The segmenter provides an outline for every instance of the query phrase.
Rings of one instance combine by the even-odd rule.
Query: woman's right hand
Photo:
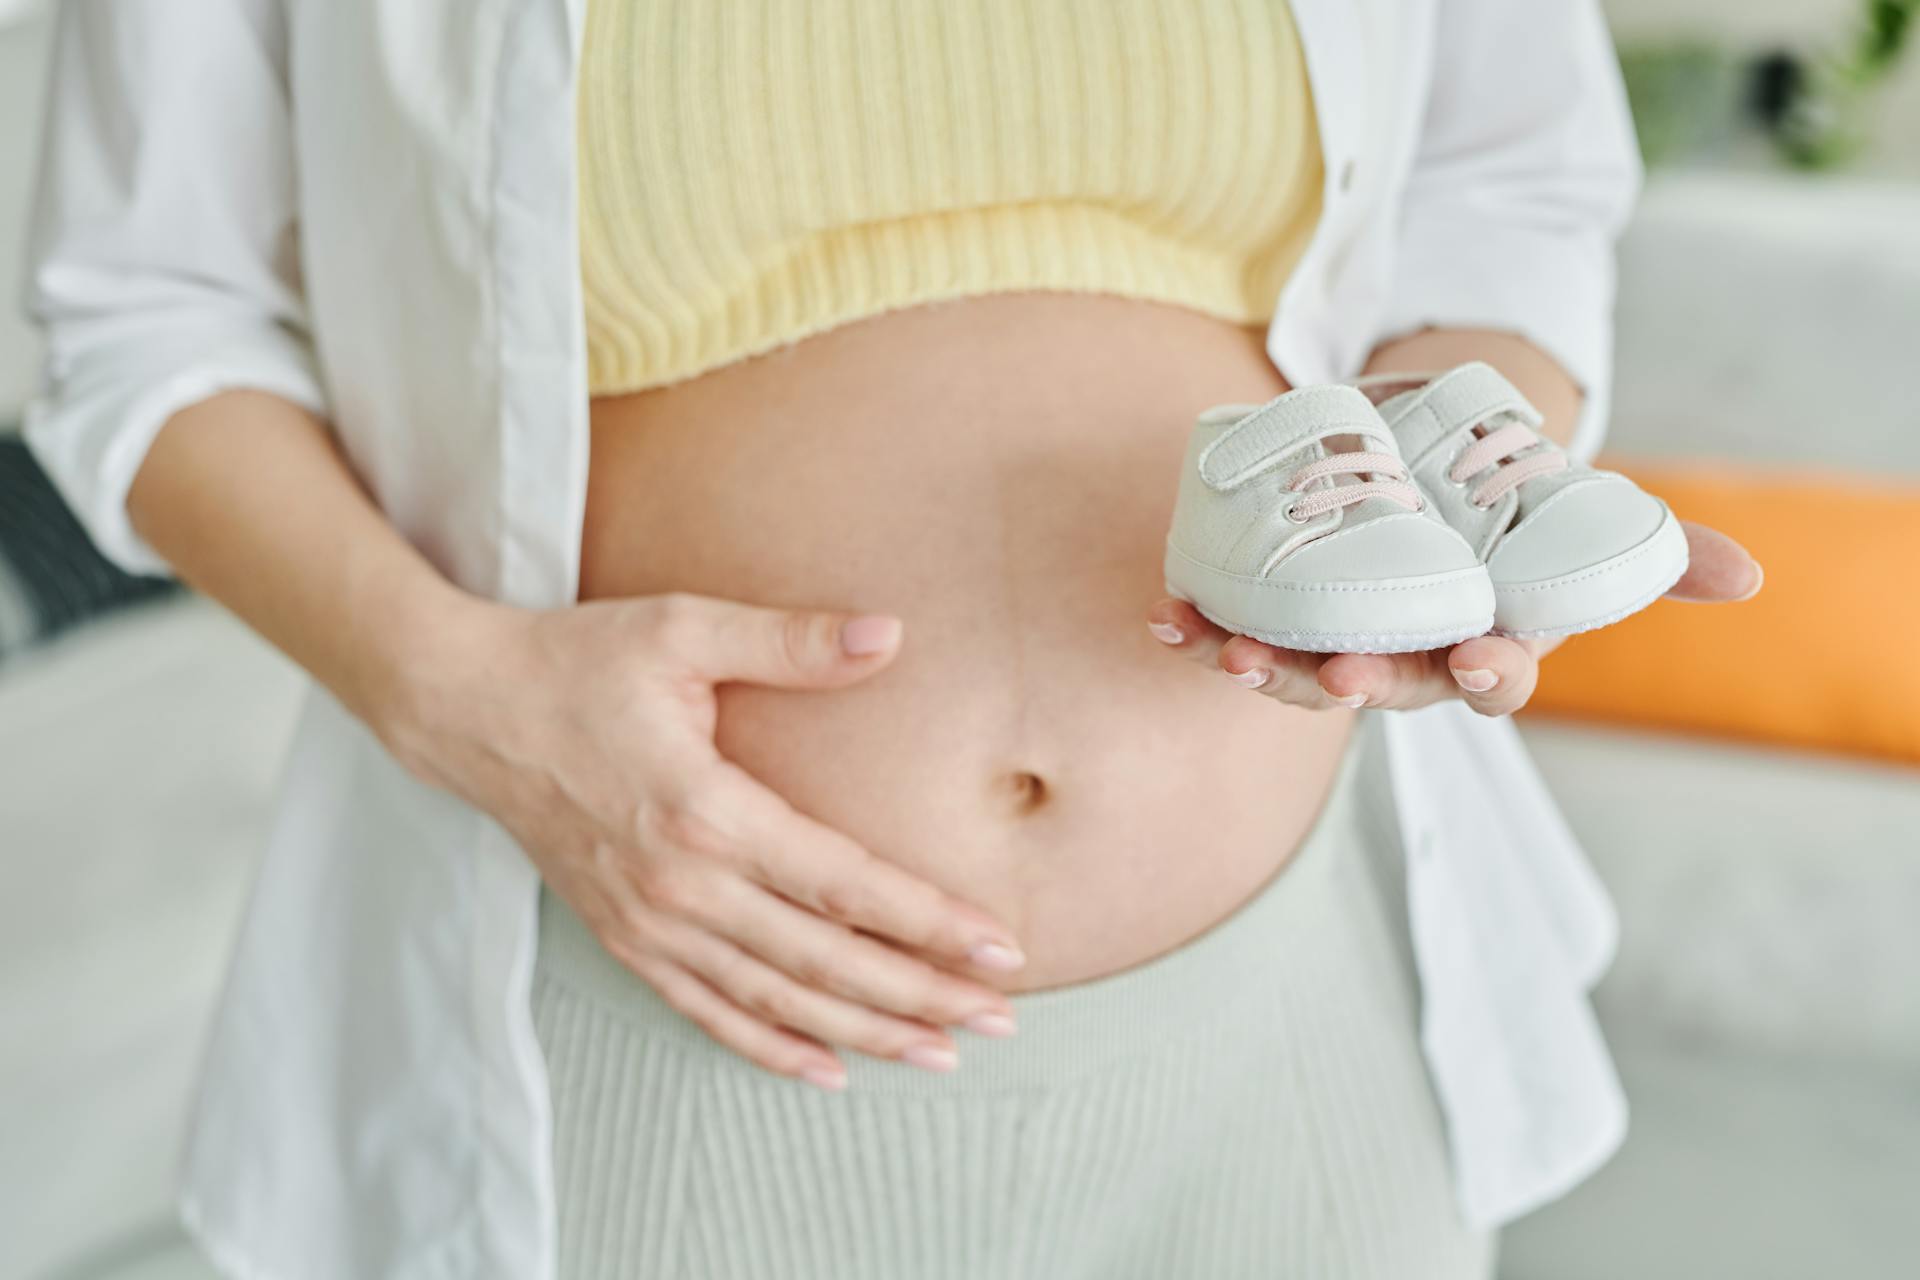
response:
[[[890,939],[960,967],[1007,970],[1025,962],[1010,934],[991,917],[802,814],[718,752],[716,684],[731,682],[826,690],[864,680],[888,664],[900,643],[901,623],[886,616],[778,610],[676,593],[588,602],[543,612],[481,601],[448,632],[459,637],[451,660],[442,649],[429,671],[410,676],[375,730],[414,775],[453,792],[496,818],[610,953],[717,1041],[765,1068],[831,1089],[846,1083],[835,1045],[938,1070],[952,1069],[957,1050],[945,1027],[961,1023],[989,1036],[1013,1033],[1012,1007],[1004,993],[890,944]]]

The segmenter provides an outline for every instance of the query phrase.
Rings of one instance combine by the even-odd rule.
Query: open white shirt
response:
[[[108,558],[131,571],[168,569],[128,523],[124,497],[150,441],[172,412],[224,388],[265,388],[326,415],[383,511],[444,573],[472,592],[531,607],[574,600],[588,452],[587,393],[576,237],[573,88],[585,0],[68,0],[62,7],[27,294],[51,347],[45,394],[30,407],[25,437]],[[182,1214],[223,1271],[258,1278],[550,1277],[554,1218],[546,1076],[529,1014],[537,874],[513,840],[488,816],[413,779],[318,685],[312,686],[286,763],[283,790],[208,1049],[182,1178]],[[1433,323],[1514,330],[1555,356],[1588,392],[1575,453],[1598,445],[1609,373],[1612,248],[1641,176],[1612,49],[1592,0],[1294,0],[1327,162],[1322,219],[1269,329],[1271,358],[1296,386],[1351,376],[1382,339]],[[1431,1074],[1447,1117],[1460,1206],[1473,1223],[1498,1224],[1559,1194],[1605,1159],[1622,1137],[1625,1106],[1586,998],[1615,944],[1611,908],[1507,724],[1450,705],[1386,716]]]

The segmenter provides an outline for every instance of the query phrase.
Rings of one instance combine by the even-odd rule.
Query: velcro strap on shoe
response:
[[[1542,416],[1512,383],[1486,363],[1475,361],[1456,367],[1429,383],[1419,398],[1435,415],[1443,431],[1448,433],[1485,420],[1501,413],[1512,413],[1533,428],[1543,423]]]
[[[1202,449],[1196,463],[1202,480],[1214,490],[1230,490],[1262,471],[1279,458],[1323,437],[1339,434],[1361,434],[1392,443],[1392,438],[1367,396],[1347,385],[1325,385],[1304,388],[1283,394],[1230,427]]]

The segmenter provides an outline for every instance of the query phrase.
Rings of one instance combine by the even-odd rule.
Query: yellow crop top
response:
[[[1265,322],[1319,215],[1322,165],[1304,62],[1285,0],[590,0],[578,93],[580,228],[590,387],[595,395],[659,386],[889,308],[966,295],[1028,289],[1095,291],[1168,301],[1247,325]]]

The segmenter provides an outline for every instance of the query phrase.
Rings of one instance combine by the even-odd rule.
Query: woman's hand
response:
[[[1522,641],[1487,634],[1449,649],[1399,654],[1321,654],[1284,650],[1220,629],[1183,601],[1162,598],[1148,612],[1149,628],[1155,636],[1191,660],[1218,667],[1228,678],[1283,702],[1313,709],[1338,706],[1409,710],[1457,696],[1483,715],[1506,715],[1523,707],[1536,687],[1539,659],[1560,641]],[[1683,522],[1691,551],[1688,571],[1668,593],[1669,598],[1707,602],[1728,602],[1748,599],[1761,588],[1762,569],[1735,540],[1704,526]]]
[[[686,594],[666,594],[534,612],[486,602],[452,629],[431,673],[412,680],[380,736],[416,776],[454,792],[495,817],[520,842],[548,886],[578,913],[608,951],[716,1040],[769,1070],[835,1089],[846,1081],[832,1044],[939,1070],[952,1068],[956,1047],[943,1027],[964,1023],[985,1034],[1012,1034],[1012,1009],[1004,993],[897,948],[889,939],[960,966],[1007,970],[1024,962],[1009,933],[986,913],[928,884],[798,811],[717,752],[715,684],[732,681],[825,691],[863,680],[888,664],[899,644],[901,624],[891,617],[772,610]]]

